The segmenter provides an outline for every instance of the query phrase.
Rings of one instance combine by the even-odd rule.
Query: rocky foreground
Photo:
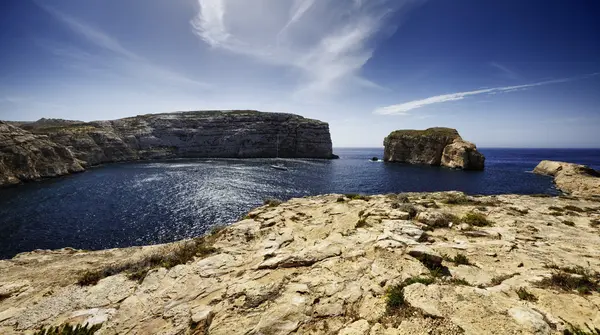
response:
[[[101,324],[97,334],[362,334],[382,335],[403,334],[554,334],[600,326],[600,201],[570,197],[543,197],[510,195],[474,197],[452,192],[442,193],[365,196],[349,195],[327,195],[291,200],[281,204],[273,201],[251,212],[239,222],[203,238],[164,245],[95,251],[64,250],[23,253],[10,260],[0,261],[0,334],[29,334],[43,326],[71,323]]]
[[[0,186],[76,172],[88,167],[106,163],[154,159],[219,157],[234,158],[290,157],[303,158],[334,158],[328,123],[291,114],[250,111],[199,111],[189,112],[144,115],[116,120],[88,122],[48,119],[31,122],[10,124],[0,121]]]

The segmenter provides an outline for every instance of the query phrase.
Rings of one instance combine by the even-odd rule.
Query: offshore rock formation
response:
[[[10,260],[0,261],[0,334],[30,334],[41,326],[75,323],[103,323],[97,334],[346,334],[396,335],[403,334],[559,334],[571,327],[600,327],[600,248],[600,202],[576,198],[507,195],[472,197],[456,192],[446,192],[364,197],[333,195],[294,199],[279,205],[274,203],[252,210],[245,219],[209,236],[201,257],[167,269],[157,265],[144,277],[127,277],[136,274],[112,270],[95,285],[81,286],[76,284],[82,273],[118,269],[121,264],[162,255],[187,242],[99,251],[81,251],[69,249],[23,253]]]
[[[472,143],[463,140],[455,129],[438,127],[424,130],[398,130],[391,133],[384,139],[384,160],[391,162],[402,162],[414,164],[424,164],[469,170],[484,170],[485,157],[477,151],[476,146]]]
[[[4,122],[0,121],[0,185],[7,185],[16,184],[23,180],[30,180],[49,177],[54,177],[71,173],[83,171],[84,169],[68,149],[49,140],[47,136],[41,135],[36,135]]]
[[[276,157],[279,142],[279,157],[314,158],[334,158],[328,123],[305,118],[297,115],[278,113],[263,113],[255,111],[201,111],[176,113],[143,115],[111,121],[83,122],[52,119],[44,119],[31,123],[19,123],[20,127],[35,134],[46,136],[47,143],[54,142],[53,146],[65,152],[70,151],[83,167],[87,167],[104,163],[152,159],[175,158],[200,158],[204,157],[251,158]],[[41,177],[36,175],[21,175],[21,180],[35,179]]]
[[[545,175],[553,176],[556,185],[562,192],[580,196],[600,196],[600,172],[586,166],[572,163],[544,160],[538,164],[534,170],[534,173]]]

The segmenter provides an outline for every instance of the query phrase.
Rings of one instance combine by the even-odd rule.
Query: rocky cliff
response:
[[[54,177],[84,170],[78,161],[67,148],[50,140],[44,135],[36,135],[4,122],[0,121],[0,185],[7,185],[16,184],[23,180],[31,180],[49,177]]]
[[[564,192],[580,196],[600,196],[600,172],[590,168],[588,166],[571,163],[544,160],[538,164],[534,170],[534,173],[552,176],[557,187]]]
[[[562,334],[565,329],[577,335],[576,328],[600,327],[600,202],[572,197],[539,197],[510,195],[474,197],[455,192],[375,196],[327,195],[292,200],[279,205],[273,202],[252,211],[243,220],[204,238],[161,245],[97,251],[60,250],[25,253],[0,263],[0,334],[31,334],[42,326],[78,323],[102,324],[97,334],[295,334],[388,335],[411,334]]]
[[[470,170],[483,170],[484,166],[485,158],[482,154],[478,152],[474,144],[463,140],[455,129],[438,127],[424,130],[398,130],[391,133],[384,139],[384,160],[392,162],[402,162],[414,164],[423,164]]]
[[[291,114],[275,113],[265,113],[254,111],[203,111],[145,115],[111,121],[84,122],[49,119],[44,119],[31,123],[19,123],[20,127],[34,134],[46,136],[46,143],[53,143],[53,148],[60,148],[61,152],[71,152],[84,167],[105,163],[149,159],[216,157],[243,158],[276,157],[279,142],[279,157],[316,158],[333,158],[329,127],[327,123]],[[21,180],[36,179],[40,176],[21,174]],[[15,160],[15,168],[19,167]]]

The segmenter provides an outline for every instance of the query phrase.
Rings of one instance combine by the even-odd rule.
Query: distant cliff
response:
[[[50,177],[54,177],[84,170],[78,161],[68,149],[63,146],[50,141],[46,135],[36,135],[4,122],[0,121],[0,186],[7,185],[16,184],[24,180],[30,180]]]
[[[485,157],[477,151],[476,146],[472,143],[463,140],[456,129],[448,128],[440,128],[431,128],[424,130],[398,130],[391,133],[384,139],[384,160],[391,162],[402,162],[414,164],[424,164],[438,166],[443,166],[468,170],[484,170]]]
[[[8,142],[11,133],[22,132],[33,138],[44,139],[43,145],[52,147],[66,156],[70,154],[76,158],[75,164],[87,167],[104,163],[152,159],[217,157],[238,158],[266,158],[271,157],[298,158],[334,158],[328,124],[317,120],[308,119],[297,115],[280,113],[266,113],[254,111],[200,111],[188,112],[144,115],[110,121],[83,122],[54,119],[44,119],[29,123],[17,123],[22,129],[4,123],[0,140],[2,147],[14,147],[14,144]],[[32,174],[21,174],[17,178],[24,181],[53,175],[50,173]],[[21,169],[21,161],[9,158],[12,167],[7,170]],[[52,160],[43,149],[37,157]],[[69,168],[57,169],[62,175]],[[35,143],[31,142],[29,147],[36,147]],[[1,149],[4,156],[5,150]]]
[[[600,172],[588,167],[588,166],[571,163],[544,160],[539,163],[534,170],[534,173],[539,174],[553,176],[556,186],[563,192],[579,196],[600,196]]]

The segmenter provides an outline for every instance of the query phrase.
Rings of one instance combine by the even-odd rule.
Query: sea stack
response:
[[[423,164],[468,170],[484,170],[485,157],[481,153],[477,151],[475,144],[463,140],[456,129],[439,127],[422,130],[398,130],[394,131],[387,136],[384,141],[384,161],[389,162],[400,162],[414,164]]]
[[[578,196],[600,196],[600,172],[593,169],[587,166],[573,163],[545,160],[539,163],[533,171],[537,174],[553,176],[556,186],[563,192]]]
[[[295,114],[261,112],[249,110],[233,111],[201,111],[143,115],[115,120],[87,122],[52,119],[47,119],[26,123],[0,124],[0,185],[10,184],[79,171],[84,168],[104,163],[173,158],[266,158],[278,156],[284,158],[317,158],[326,159],[337,158],[333,155],[329,126],[326,122],[305,118]]]

